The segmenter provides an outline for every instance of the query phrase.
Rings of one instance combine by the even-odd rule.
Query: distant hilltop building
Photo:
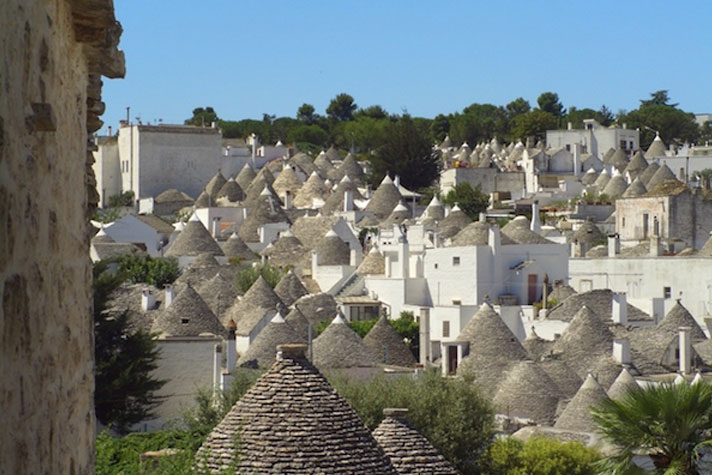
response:
[[[621,149],[629,153],[639,149],[639,131],[628,129],[625,123],[622,128],[601,126],[595,119],[588,119],[583,121],[584,129],[573,129],[570,122],[567,130],[547,130],[546,135],[546,143],[549,148],[565,148],[569,153],[573,151],[574,144],[581,144],[581,154],[589,153],[595,156],[600,156],[610,149]]]

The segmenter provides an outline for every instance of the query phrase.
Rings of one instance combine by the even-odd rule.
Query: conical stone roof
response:
[[[519,341],[500,317],[488,303],[483,303],[473,317],[466,325],[458,336],[457,341],[469,341],[469,353],[461,362],[457,370],[459,375],[474,376],[475,384],[486,394],[493,394],[503,373],[516,362],[528,359],[528,354]]]
[[[416,474],[443,474],[454,475],[458,473],[442,455],[406,419],[407,409],[384,409],[384,418],[377,428],[373,431],[373,436],[384,451],[397,473],[405,475]]]
[[[315,199],[324,201],[329,191],[320,176],[314,171],[296,194],[293,202],[295,207],[304,208],[312,208]]]
[[[378,362],[383,364],[407,367],[413,367],[416,363],[415,357],[396,330],[389,323],[386,316],[382,315],[364,338],[363,342],[371,351],[376,358]]]
[[[591,415],[591,408],[597,407],[601,401],[608,398],[605,391],[591,374],[588,374],[583,384],[571,401],[567,405],[556,421],[554,428],[579,432],[594,432],[594,425]]]
[[[610,398],[616,400],[620,400],[632,389],[639,387],[634,378],[626,368],[622,368],[620,374],[609,388],[607,393]]]
[[[331,320],[338,311],[337,304],[333,296],[324,292],[306,295],[295,302],[294,306],[299,309],[306,319],[315,327],[325,321]]]
[[[539,361],[544,356],[549,354],[553,343],[542,338],[535,332],[534,327],[532,327],[531,332],[522,343],[523,348],[526,350],[530,358],[535,361]]]
[[[237,233],[233,233],[223,245],[222,249],[224,254],[229,258],[235,258],[244,261],[257,260],[257,255],[249,249],[249,248],[238,235]]]
[[[204,190],[203,190],[195,201],[194,203],[194,207],[199,209],[200,208],[205,208],[209,207],[215,203],[211,199],[209,194]]]
[[[659,170],[660,166],[657,162],[651,162],[647,168],[640,173],[639,178],[643,184],[647,187],[649,182],[654,175]]]
[[[245,164],[241,170],[236,177],[236,181],[243,191],[247,189],[252,182],[256,176],[255,172],[249,164]]]
[[[316,366],[321,369],[335,368],[368,367],[376,366],[377,360],[356,332],[352,330],[341,316],[337,315],[332,322],[312,343],[313,361]]]
[[[244,205],[249,208],[254,207],[256,201],[257,201],[268,192],[274,196],[275,196],[279,202],[279,198],[270,181],[265,177],[267,176],[272,177],[272,181],[274,181],[271,173],[265,166],[245,190],[245,194]]]
[[[386,229],[390,228],[394,225],[400,225],[405,221],[411,218],[411,213],[409,209],[402,203],[404,202],[399,202],[393,209],[390,215],[381,223],[381,227]]]
[[[314,164],[318,169],[321,173],[319,174],[323,177],[327,177],[329,172],[335,169],[334,165],[327,156],[325,152],[323,151],[318,154],[318,155],[314,161]]]
[[[590,168],[583,176],[581,180],[581,182],[585,185],[593,185],[598,177],[598,175],[593,168]]]
[[[562,353],[565,360],[579,376],[583,377],[588,373],[596,359],[602,355],[607,355],[612,349],[614,336],[602,319],[594,314],[587,306],[583,306],[575,315],[562,335],[555,343],[553,348],[555,353]]]
[[[529,360],[519,362],[510,370],[506,374],[493,399],[493,403],[496,408],[497,413],[519,418],[529,419],[540,424],[551,424],[554,419],[558,403],[561,395],[556,385],[536,362]]]
[[[554,382],[559,389],[563,398],[573,398],[581,386],[583,381],[567,363],[557,355],[547,355],[537,362],[540,366]]]
[[[320,209],[324,215],[330,215],[335,212],[339,212],[343,210],[344,194],[347,190],[352,192],[353,199],[363,199],[363,198],[353,181],[346,175],[339,183],[335,191],[330,194],[326,200],[324,206]]]
[[[666,155],[665,153],[667,148],[661,138],[656,133],[656,136],[646,152],[645,155],[650,158],[665,157]]]
[[[296,154],[288,160],[287,165],[290,166],[297,166],[304,174],[306,177],[312,173],[316,172],[317,168],[314,163],[310,156],[301,152]]]
[[[155,197],[154,200],[155,203],[163,203],[186,202],[193,202],[193,198],[185,193],[174,188],[172,188],[162,192]]]
[[[691,327],[690,337],[694,340],[706,339],[704,332],[695,319],[685,307],[677,300],[676,302],[660,322],[656,328],[657,331],[662,331],[675,336],[678,332],[680,327]]]
[[[165,309],[159,312],[154,321],[152,331],[169,337],[187,337],[198,336],[203,333],[209,333],[219,336],[224,334],[225,330],[218,319],[208,306],[191,285],[187,284],[177,295],[172,303]]]
[[[223,324],[227,327],[227,322],[232,319],[237,324],[236,333],[239,335],[248,335],[267,313],[272,312],[276,313],[280,309],[285,309],[284,305],[274,291],[266,281],[261,274],[241,299],[237,298],[225,313],[222,319]]]
[[[219,170],[209,181],[205,188],[206,193],[209,195],[213,202],[218,198],[218,194],[221,189],[227,181]]]
[[[674,174],[666,164],[663,164],[655,173],[646,184],[646,189],[650,190],[657,185],[666,181],[673,180],[678,181]]]
[[[309,293],[302,283],[293,271],[289,270],[282,278],[277,285],[274,290],[277,295],[286,306],[290,307],[300,298],[308,294]]]
[[[282,269],[292,266],[298,269],[302,269],[308,266],[311,261],[311,256],[303,244],[294,236],[289,229],[280,233],[278,239],[272,243],[260,253],[262,256],[267,257],[269,261],[272,265]]]
[[[394,470],[378,445],[349,404],[335,392],[328,382],[304,356],[306,345],[282,345],[275,363],[233,407],[224,418],[210,433],[196,455],[200,467],[214,473],[231,469],[239,473],[353,473],[357,467],[359,472],[373,474],[394,474]]]
[[[615,154],[616,150],[617,149],[612,148],[609,148],[603,156],[602,158],[602,162],[605,164],[607,164],[610,162],[610,158]]]
[[[325,154],[330,161],[333,162],[341,160],[341,156],[340,155],[333,145],[326,150]],[[351,155],[350,152],[349,155]]]
[[[627,189],[628,185],[625,179],[622,175],[615,175],[610,179],[606,185],[602,190],[601,193],[606,195],[610,198],[614,199],[620,197]]]
[[[627,167],[625,168],[624,173],[628,173],[633,180],[644,171],[648,167],[648,163],[643,154],[639,149],[633,156]]]
[[[238,360],[237,365],[242,367],[261,368],[268,368],[275,362],[275,350],[278,345],[293,343],[303,343],[307,342],[285,321],[281,314],[277,313],[267,325],[260,331],[255,339],[251,343],[248,349]]]
[[[381,275],[385,274],[385,258],[381,252],[375,247],[373,247],[366,256],[357,269],[357,274],[368,275]]]
[[[425,211],[425,217],[438,221],[444,220],[445,215],[445,210],[443,206],[436,196],[433,196]]]
[[[362,183],[365,175],[362,168],[358,163],[353,155],[350,152],[344,159],[338,170],[340,176],[339,179],[344,176],[348,176],[351,180],[357,183]]]
[[[350,259],[350,250],[349,245],[345,242],[332,230],[324,236],[315,249],[318,257],[318,261],[320,265],[349,265]]]
[[[298,308],[295,305],[290,311],[285,318],[285,320],[292,328],[299,337],[301,341],[309,341],[309,329],[310,323]],[[312,326],[311,335],[311,339],[317,338],[316,332]]]
[[[594,184],[598,189],[599,190],[603,190],[608,183],[610,181],[611,177],[607,170],[604,168],[595,181]]]
[[[635,179],[628,187],[623,194],[621,198],[631,198],[643,196],[647,191],[645,186],[639,178],[635,178]]]
[[[224,198],[233,203],[240,201],[244,199],[245,195],[242,189],[236,181],[232,177],[226,181],[217,194],[216,199]]]
[[[623,172],[628,165],[629,161],[624,150],[619,148],[615,152],[610,158],[606,164],[612,166],[620,172]]]
[[[297,175],[291,167],[287,166],[281,172],[274,181],[275,182],[271,185],[279,197],[284,196],[288,190],[293,198],[296,195],[302,186],[302,184]]]
[[[270,223],[291,223],[289,219],[282,209],[278,199],[269,192],[265,192],[258,197],[253,206],[248,213],[238,232],[239,237],[245,242],[259,242],[259,228],[264,225]]]
[[[234,281],[225,277],[218,271],[212,278],[204,282],[198,287],[197,292],[208,306],[215,316],[220,320],[230,306],[238,295],[238,290]]]
[[[472,222],[472,221],[456,204],[452,209],[448,216],[447,216],[438,224],[441,230],[452,226],[457,227],[459,231]]]
[[[213,238],[197,217],[193,215],[186,225],[166,251],[165,257],[192,256],[196,256],[203,253],[207,253],[216,256],[223,256],[224,254],[217,242]]]
[[[486,223],[477,221],[478,222],[473,222],[468,225],[452,238],[451,246],[483,246],[488,244],[490,226]]]
[[[569,242],[574,242],[585,243],[588,248],[606,242],[606,237],[592,221],[584,221],[581,225],[575,232],[571,234],[567,240]]]
[[[386,175],[374,193],[365,209],[367,211],[371,212],[380,219],[386,219],[394,209],[402,200],[402,195],[396,187],[392,179],[387,175]]]

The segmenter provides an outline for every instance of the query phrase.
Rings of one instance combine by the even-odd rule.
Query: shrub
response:
[[[241,292],[243,293],[247,292],[261,274],[263,276],[269,285],[273,288],[276,286],[282,277],[283,273],[280,269],[267,263],[263,265],[246,266],[237,273],[237,285]]]
[[[179,267],[177,261],[171,258],[154,258],[147,256],[125,255],[120,258],[119,263],[119,273],[123,274],[126,279],[134,283],[147,283],[160,288],[172,283],[176,280],[180,273]]]

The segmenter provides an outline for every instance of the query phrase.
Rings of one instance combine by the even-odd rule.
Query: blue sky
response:
[[[127,73],[123,80],[104,80],[105,124],[115,126],[131,106],[131,118],[180,124],[196,106],[213,106],[222,119],[262,118],[263,113],[292,117],[303,102],[311,103],[322,115],[331,98],[342,91],[351,94],[359,106],[379,104],[391,112],[409,111],[413,115],[427,117],[457,111],[474,102],[503,105],[521,95],[533,105],[541,91],[556,91],[565,106],[598,108],[604,103],[613,111],[636,108],[640,99],[659,89],[668,89],[671,99],[689,112],[712,112],[712,27],[712,1],[507,1],[475,2],[395,0],[367,1],[168,1],[116,0],[116,14],[124,29],[120,47],[126,53]]]

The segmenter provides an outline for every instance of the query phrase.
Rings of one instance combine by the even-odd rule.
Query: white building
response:
[[[584,129],[572,129],[570,122],[567,130],[547,130],[546,135],[546,145],[550,148],[564,148],[569,151],[573,151],[574,144],[581,144],[581,154],[589,153],[600,158],[610,149],[620,148],[629,153],[639,149],[639,131],[628,129],[625,123],[622,128],[603,126],[593,119],[586,119],[584,123]]]

